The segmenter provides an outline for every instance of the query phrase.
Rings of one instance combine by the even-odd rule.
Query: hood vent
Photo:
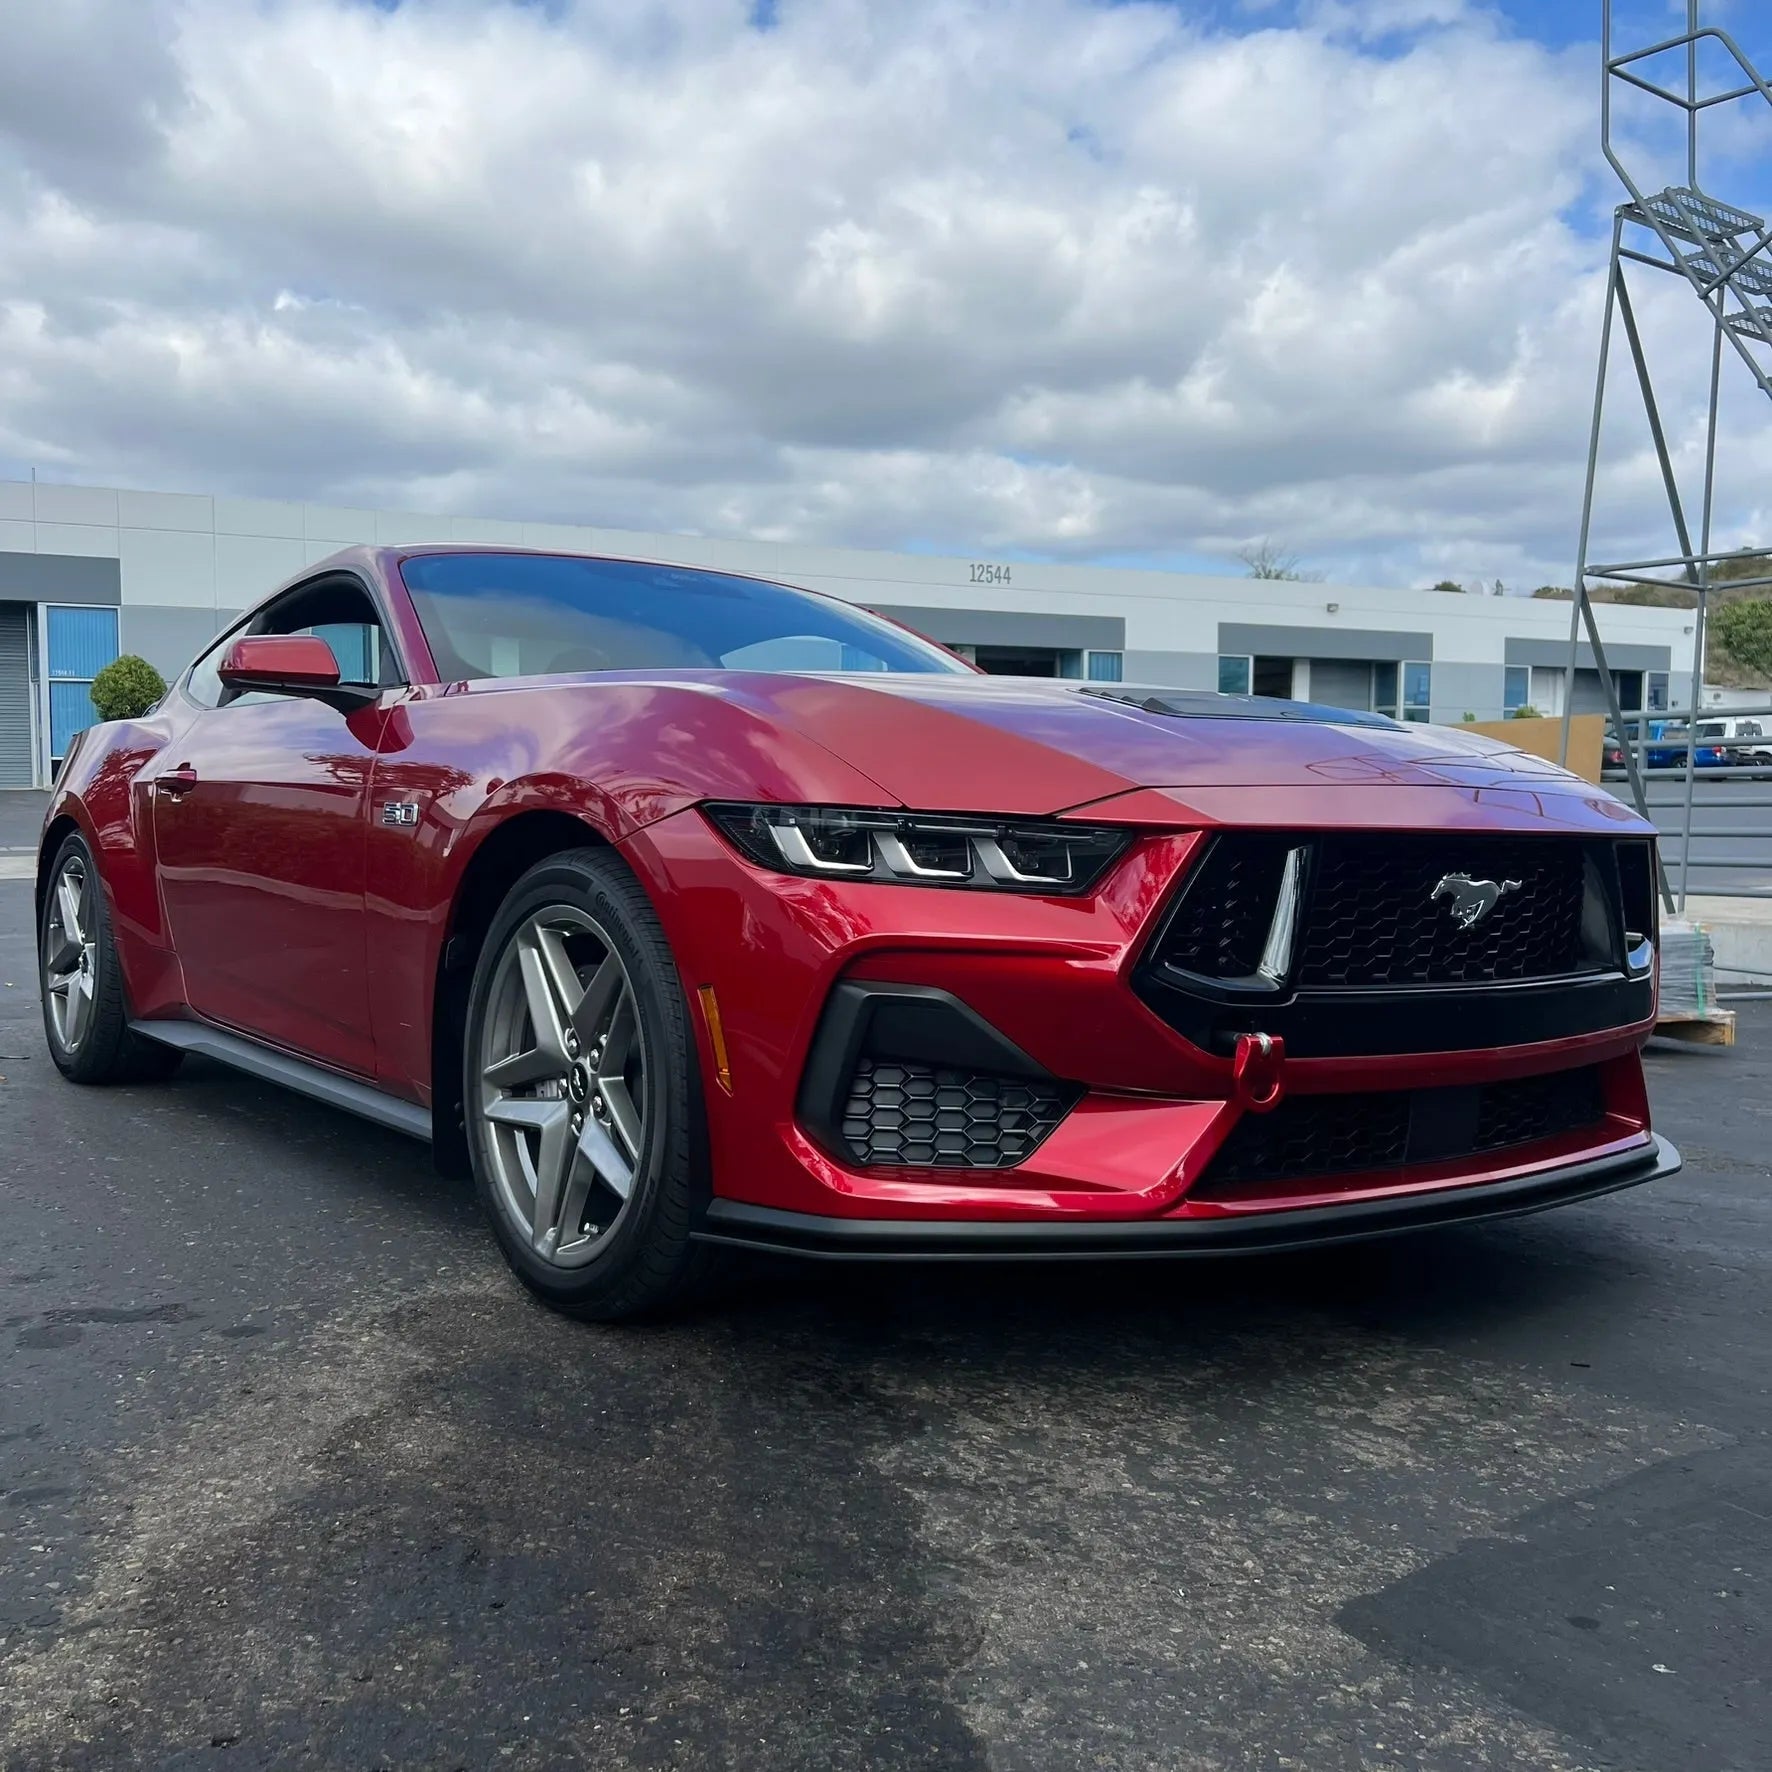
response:
[[[1112,687],[1080,687],[1076,693],[1149,713],[1175,718],[1232,720],[1277,723],[1348,726],[1400,730],[1398,723],[1382,715],[1308,703],[1266,697],[1225,695],[1207,691],[1193,691],[1120,685]]]

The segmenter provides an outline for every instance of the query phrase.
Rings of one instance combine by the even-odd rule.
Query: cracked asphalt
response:
[[[998,1771],[1393,1768],[1763,1769],[1772,1732],[1772,1004],[1746,1004],[1735,1050],[1654,1049],[1650,1070],[1659,1122],[1689,1160],[1675,1181],[1529,1219],[1305,1258],[1093,1269],[857,1271],[757,1265],[688,1321],[646,1330],[580,1327],[540,1311],[509,1280],[469,1197],[405,1140],[196,1061],[164,1086],[77,1091],[53,1073],[37,1021],[27,883],[0,880],[0,1767],[35,1768],[989,1768]],[[4,796],[0,845],[29,841],[36,803]]]

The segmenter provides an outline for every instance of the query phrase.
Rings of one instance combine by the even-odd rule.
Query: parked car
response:
[[[1636,750],[1640,767],[1652,771],[1686,769],[1687,760],[1686,721],[1661,718],[1648,721],[1646,732],[1638,721],[1627,721],[1626,736]],[[1694,752],[1694,768],[1701,769],[1729,767],[1735,760],[1724,740],[1721,722],[1701,722]],[[1614,780],[1627,774],[1624,744],[1615,736],[1608,736],[1602,751],[1602,777]]]
[[[1700,724],[1699,738],[1720,740],[1728,765],[1747,768],[1772,768],[1772,717],[1733,716]]]
[[[166,1075],[197,1052],[431,1141],[444,1166],[470,1168],[503,1253],[526,1284],[555,1307],[603,1319],[657,1310],[692,1289],[724,1246],[863,1258],[1125,1256],[1284,1248],[1537,1209],[1671,1174],[1679,1159],[1651,1130],[1639,1050],[1654,1022],[1653,829],[1559,768],[1490,740],[1305,704],[1114,684],[989,678],[916,635],[846,604],[764,581],[644,562],[486,548],[349,548],[285,584],[202,653],[149,716],[88,729],[73,745],[45,821],[36,885],[44,1023],[54,1064],[77,1084]]]

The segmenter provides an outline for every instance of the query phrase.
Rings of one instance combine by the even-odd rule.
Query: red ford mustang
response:
[[[557,1307],[607,1319],[662,1307],[698,1280],[720,1245],[860,1257],[1147,1255],[1294,1246],[1554,1205],[1672,1173],[1678,1156],[1651,1132],[1639,1051],[1654,1018],[1657,917],[1652,829],[1593,786],[1485,740],[1298,704],[1102,684],[989,679],[914,635],[845,604],[760,580],[625,560],[490,549],[348,549],[278,590],[194,662],[151,715],[86,731],[64,765],[44,831],[37,891],[45,1025],[55,1063],[77,1083],[166,1074],[195,1051],[430,1140],[444,1165],[470,1165],[501,1245],[523,1281]]]

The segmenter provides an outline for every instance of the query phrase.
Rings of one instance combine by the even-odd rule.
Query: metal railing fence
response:
[[[1772,900],[1772,702],[1700,713],[1695,720],[1677,712],[1667,715],[1629,714],[1609,722],[1607,780],[1630,783],[1631,798],[1662,833],[1663,899],[1670,911],[1684,912],[1690,893]]]

